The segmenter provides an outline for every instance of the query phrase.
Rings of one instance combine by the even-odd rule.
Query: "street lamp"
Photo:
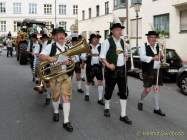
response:
[[[137,50],[139,46],[138,45],[138,22],[139,14],[138,13],[140,12],[140,8],[142,4],[142,0],[131,0],[131,6],[133,6],[135,10],[136,14],[136,44]]]

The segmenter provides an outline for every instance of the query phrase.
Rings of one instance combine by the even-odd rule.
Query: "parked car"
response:
[[[187,95],[187,65],[184,65],[184,66],[180,68],[178,73],[177,76],[177,82],[176,82],[178,86],[183,94]]]
[[[174,49],[166,49],[166,63],[169,63],[169,69],[165,69],[163,70],[164,74],[162,75],[164,75],[164,79],[171,80],[169,79],[173,79],[176,80],[176,76],[179,70],[182,66],[182,61],[180,57],[176,52]],[[134,47],[131,49],[132,53],[134,66],[134,70],[131,70],[131,58],[128,59],[127,66],[128,70],[128,74],[132,74],[139,77],[140,79],[144,78],[142,76],[141,63],[138,49],[135,47]],[[130,57],[130,53],[129,51],[129,55]]]

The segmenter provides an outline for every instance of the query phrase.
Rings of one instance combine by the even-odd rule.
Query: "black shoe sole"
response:
[[[63,127],[66,131],[71,132],[73,132],[73,129],[71,129],[71,130],[65,127]]]
[[[165,114],[161,114],[154,112],[153,113],[162,117],[163,117],[167,116]]]
[[[121,121],[129,125],[132,125],[132,122],[129,122],[125,121],[120,118],[120,122]]]
[[[98,103],[98,104],[104,106],[106,104],[99,102]]]

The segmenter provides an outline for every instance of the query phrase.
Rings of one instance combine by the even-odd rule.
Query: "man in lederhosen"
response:
[[[143,45],[140,49],[140,57],[142,64],[143,81],[144,87],[143,94],[142,92],[141,97],[138,103],[138,110],[142,111],[143,109],[143,101],[146,96],[151,92],[151,88],[153,88],[154,94],[154,101],[155,103],[154,110],[153,112],[161,116],[165,116],[165,115],[161,110],[159,106],[159,98],[160,86],[163,85],[162,78],[162,71],[160,68],[160,61],[163,57],[163,54],[157,42],[158,34],[154,31],[149,31],[148,34],[146,34],[148,42]],[[158,69],[160,69],[159,72],[159,76],[157,75]]]
[[[104,74],[105,80],[105,93],[104,97],[105,99],[105,103],[104,116],[109,117],[110,117],[110,102],[115,85],[117,84],[119,90],[118,94],[120,98],[121,111],[120,120],[121,121],[126,123],[127,124],[131,125],[133,123],[132,122],[128,117],[126,113],[127,97],[128,99],[126,80],[126,72],[125,68],[126,60],[125,48],[125,44],[123,40],[120,38],[122,34],[122,30],[124,29],[124,26],[122,26],[120,21],[119,18],[115,18],[111,27],[111,37],[105,40],[102,45],[101,48],[101,52],[100,57],[102,61],[105,66],[105,70]]]
[[[91,33],[90,36],[89,40],[90,42],[89,46],[90,50],[90,53],[87,54],[86,67],[86,78],[87,82],[86,87],[85,101],[89,101],[90,89],[90,85],[95,77],[96,77],[97,81],[98,91],[98,104],[103,105],[104,105],[103,96],[103,74],[102,67],[103,67],[99,57],[101,50],[101,43],[100,45],[99,41],[101,37],[100,35],[95,33]]]
[[[74,57],[75,61],[74,59],[75,63],[75,69],[74,69],[76,77],[77,83],[77,91],[80,93],[84,93],[83,89],[82,91],[81,82],[82,84],[81,75],[81,54],[79,55],[75,55]],[[72,46],[76,45],[79,41],[79,38],[77,37],[79,37],[77,33],[73,33],[71,36],[71,38]]]
[[[85,62],[86,56],[85,58],[86,54],[87,53],[83,53],[82,55],[81,53],[81,79],[84,83],[85,79]],[[80,41],[82,41],[83,37],[82,34],[79,34],[78,39]]]
[[[53,110],[54,108],[53,117],[53,121],[58,122],[59,120],[59,107],[61,96],[63,99],[63,107],[64,121],[63,125],[64,129],[70,132],[74,131],[73,130],[73,128],[69,120],[70,108],[70,102],[72,94],[72,90],[71,75],[69,74],[65,74],[63,75],[58,77],[50,80],[50,84],[52,100]],[[54,57],[55,55],[60,53],[66,51],[65,40],[66,35],[65,31],[62,27],[58,27],[55,32],[56,36],[56,40],[55,43],[51,44],[51,46],[49,45],[43,50],[42,51],[40,55],[40,60],[43,61],[53,62],[57,62],[62,64],[62,69],[66,70],[66,66],[70,64],[69,58],[68,58],[65,56],[60,55],[58,58]]]
[[[33,73],[33,77],[36,81],[37,84],[38,80],[39,76],[38,78],[38,72],[39,58],[39,53],[40,53],[42,49],[42,45],[39,44],[37,35],[38,34],[34,33],[32,35],[31,33],[31,38],[32,44],[29,49],[30,49],[30,53],[32,58],[33,56],[33,60],[32,63],[34,64],[31,64],[32,71]]]

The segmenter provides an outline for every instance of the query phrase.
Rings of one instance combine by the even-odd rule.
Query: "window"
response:
[[[118,6],[118,0],[114,0],[114,8],[115,10]]]
[[[166,35],[169,35],[169,14],[163,14],[165,15],[160,15],[154,16],[154,28],[158,33],[162,33]]]
[[[21,3],[13,3],[13,10],[14,14],[21,14]]]
[[[51,30],[52,24],[52,22],[50,21],[46,21],[44,22],[48,30]]]
[[[104,33],[104,37],[106,40],[109,36],[109,30],[105,30]]]
[[[18,27],[17,23],[19,22],[15,21],[14,21],[13,25],[14,29],[14,32],[17,32],[18,31]]]
[[[66,5],[59,5],[59,14],[62,15],[66,15]]]
[[[6,32],[6,21],[0,21],[0,32]]]
[[[183,31],[187,32],[187,10],[183,10],[185,11],[181,11],[180,14],[180,31],[183,32],[185,32]]]
[[[50,4],[44,4],[44,14],[47,15],[51,15],[52,13],[52,5]]]
[[[82,20],[85,20],[85,11],[83,9],[82,14]]]
[[[78,13],[78,5],[73,5],[73,15],[77,15]]]
[[[114,0],[114,10],[121,8],[125,8],[126,4],[126,0]]]
[[[63,27],[65,31],[66,29],[67,22],[66,21],[62,21],[60,22],[59,23],[59,27]]]
[[[29,3],[29,14],[37,14],[37,4],[33,3]]]
[[[99,16],[100,14],[100,8],[98,4],[96,7],[96,16]]]
[[[0,2],[0,13],[6,13],[6,7],[4,2]]]
[[[89,18],[90,20],[92,16],[91,9],[91,8],[88,9],[89,13]]]
[[[179,60],[180,59],[178,55],[175,50],[166,49],[166,58],[170,59],[174,60],[172,59]]]
[[[109,1],[105,2],[105,15],[108,14],[109,14]]]
[[[131,25],[131,38],[136,38],[137,28],[137,20],[136,19],[132,19],[130,23]],[[138,37],[141,37],[142,33],[142,19],[140,19],[142,18],[138,19]]]

